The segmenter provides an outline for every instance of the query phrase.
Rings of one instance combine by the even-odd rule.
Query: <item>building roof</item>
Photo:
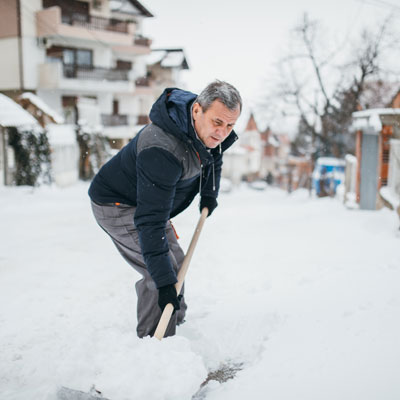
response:
[[[246,127],[245,130],[246,131],[258,131],[258,128],[256,123],[254,117],[253,113],[251,113]]]
[[[36,108],[40,110],[45,114],[49,116],[54,122],[60,124],[64,123],[64,118],[61,116],[49,106],[40,98],[36,95],[27,91],[20,96],[18,97],[22,100],[26,100],[33,104]]]
[[[176,49],[152,49],[152,53],[148,56],[147,61],[147,65],[154,65],[160,63],[161,67],[166,68],[176,68],[189,69],[189,67],[185,55],[184,50],[180,48]]]
[[[110,7],[111,11],[116,12],[135,15],[141,15],[147,17],[151,17],[155,16],[138,1],[134,0],[110,0]]]
[[[7,96],[0,94],[0,126],[7,127],[35,126],[39,126],[36,120],[31,114],[26,111],[19,105]]]

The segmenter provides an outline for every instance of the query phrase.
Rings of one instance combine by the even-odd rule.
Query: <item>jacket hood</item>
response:
[[[199,154],[203,162],[207,160],[211,163],[211,156],[202,142],[198,139],[191,122],[191,107],[198,95],[191,92],[176,88],[167,88],[156,101],[153,105],[150,114],[151,121],[165,131],[174,135],[183,141],[194,145],[195,149]],[[234,143],[238,138],[233,130],[228,137],[224,141],[221,145],[221,150],[224,151]],[[220,152],[219,148],[211,150],[213,154]]]

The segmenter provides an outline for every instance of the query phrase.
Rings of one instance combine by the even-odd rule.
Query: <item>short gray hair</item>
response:
[[[242,100],[240,95],[237,89],[232,85],[228,83],[223,81],[216,80],[208,85],[198,96],[196,100],[200,105],[205,113],[207,110],[216,99],[226,106],[230,111],[235,111],[239,105],[240,111],[242,110]]]

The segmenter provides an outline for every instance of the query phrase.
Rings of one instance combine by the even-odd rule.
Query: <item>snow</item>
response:
[[[400,208],[400,196],[397,192],[396,194],[393,189],[387,186],[382,186],[379,191],[381,196],[388,202],[390,203],[394,210],[396,210],[399,206]]]
[[[356,164],[357,162],[357,157],[353,156],[355,155],[350,154],[346,154],[345,157],[345,161],[346,161],[351,164]]]
[[[39,109],[43,111],[46,114],[52,117],[56,123],[61,124],[65,123],[64,122],[64,118],[46,104],[41,98],[34,94],[30,92],[26,92],[19,96],[23,99],[27,99]]]
[[[76,145],[76,134],[75,129],[73,125],[69,125],[47,124],[46,128],[49,141],[52,146],[63,145]]]
[[[0,187],[1,252],[0,257],[0,398],[16,400],[35,399],[53,400],[58,387],[65,386],[88,391],[93,384],[112,400],[153,399],[190,400],[210,370],[226,362],[245,363],[234,379],[223,384],[211,383],[204,394],[206,400],[235,400],[268,398],[274,400],[378,400],[397,400],[400,396],[400,319],[400,263],[398,222],[397,215],[391,210],[369,211],[348,210],[339,200],[310,198],[307,191],[296,191],[290,195],[278,189],[255,190],[242,186],[228,193],[221,193],[218,208],[205,224],[187,275],[186,295],[189,306],[186,323],[178,327],[177,336],[161,340],[136,338],[136,299],[134,284],[139,277],[125,262],[91,216],[86,184],[81,183],[69,188],[42,187],[34,190],[26,187]],[[183,248],[187,248],[199,217],[196,200],[191,208],[173,220]]]
[[[354,112],[352,113],[353,119],[352,125],[352,129],[357,130],[365,130],[364,133],[369,134],[378,134],[382,128],[382,124],[381,117],[389,116],[400,115],[400,110],[392,108],[377,108],[375,109],[370,109]]]
[[[35,118],[14,101],[8,97],[0,93],[0,126],[9,127],[35,126],[38,124]]]

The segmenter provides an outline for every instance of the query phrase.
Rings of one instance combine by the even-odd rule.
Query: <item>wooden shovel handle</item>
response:
[[[180,293],[183,285],[188,268],[190,262],[195,248],[197,244],[202,228],[206,219],[208,215],[208,208],[204,207],[202,210],[200,218],[197,225],[191,241],[180,270],[177,277],[178,281],[175,285],[176,290],[178,295]],[[173,304],[168,304],[164,309],[161,317],[155,332],[154,337],[160,340],[163,338],[174,309]]]

